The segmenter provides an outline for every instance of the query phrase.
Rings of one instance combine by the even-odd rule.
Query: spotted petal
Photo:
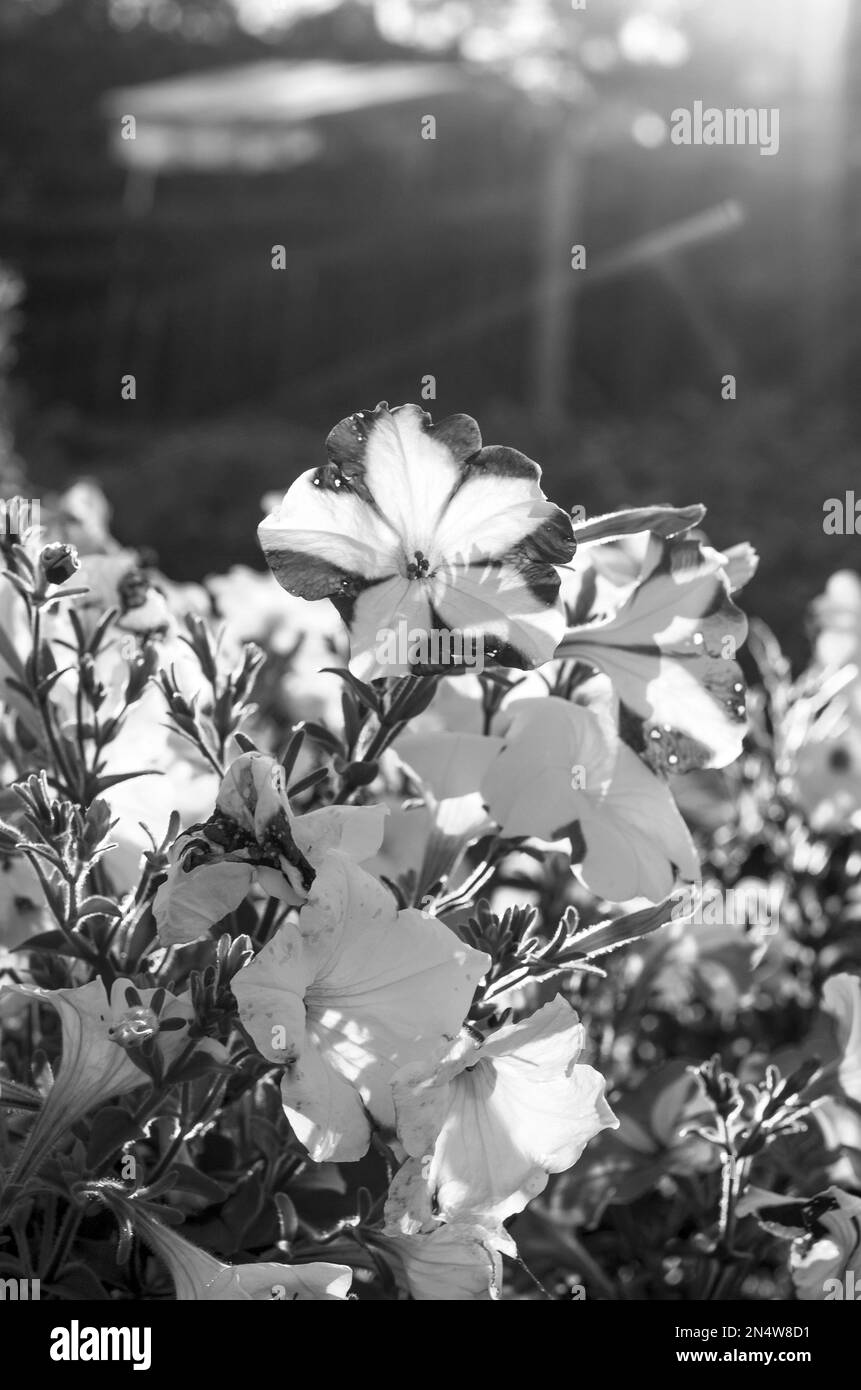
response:
[[[723,767],[740,754],[745,730],[744,681],[735,654],[747,635],[746,618],[730,599],[721,555],[690,540],[665,541],[660,559],[610,620],[569,628],[555,655],[587,661],[608,674],[628,716],[630,738],[656,768],[682,771],[692,767]]]
[[[506,712],[505,747],[481,782],[490,815],[499,823],[503,836],[535,835],[548,840],[570,838],[573,861],[579,865],[580,876],[592,891],[611,901],[622,902],[641,896],[657,903],[671,891],[678,871],[685,880],[695,878],[699,867],[693,843],[667,787],[616,735],[606,716],[555,697],[514,701]]]

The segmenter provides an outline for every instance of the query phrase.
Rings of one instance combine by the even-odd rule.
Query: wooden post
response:
[[[589,113],[566,107],[558,113],[548,137],[542,204],[539,210],[538,266],[534,313],[531,404],[541,426],[551,434],[561,423],[570,407],[570,390],[576,322],[577,277],[585,273],[571,268],[571,246],[584,240],[585,126]]]

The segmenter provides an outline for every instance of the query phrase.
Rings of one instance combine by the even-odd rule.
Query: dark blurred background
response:
[[[714,543],[751,539],[764,557],[746,605],[767,618],[796,657],[804,651],[804,607],[834,568],[859,565],[859,537],[823,534],[823,501],[861,484],[857,465],[861,187],[861,6],[836,0],[586,0],[332,0],[0,0],[0,357],[3,466],[9,487],[23,465],[35,496],[83,473],[101,479],[122,541],[154,548],[165,571],[180,580],[259,559],[254,534],[261,496],[322,459],[322,436],[341,416],[379,401],[421,400],[436,418],[460,409],[477,416],[486,441],[514,444],[540,461],[552,499],[592,511],[656,500],[708,502]],[[752,146],[678,146],[669,139],[673,109],[705,106],[779,109],[779,150],[768,157]],[[586,269],[571,269],[573,245],[586,246]],[[725,375],[736,376],[736,400],[721,398]],[[122,378],[135,376],[135,399],[123,399]],[[273,247],[284,247],[284,269],[273,269]]]

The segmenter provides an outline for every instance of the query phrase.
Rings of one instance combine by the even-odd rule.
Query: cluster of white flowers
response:
[[[85,890],[100,895],[82,912],[76,879],[69,939],[83,942],[65,988],[39,988],[20,957],[18,978],[0,1002],[7,1015],[20,998],[51,1003],[60,1015],[63,1056],[48,1098],[22,1145],[10,1185],[25,1181],[81,1115],[144,1084],[182,1082],[190,1064],[230,1068],[231,1048],[197,1028],[192,995],[166,992],[156,978],[183,981],[218,927],[249,904],[256,927],[230,970],[234,1034],[256,1050],[263,1073],[278,1075],[284,1113],[311,1162],[356,1163],[374,1146],[389,1165],[388,1197],[364,1240],[395,1263],[413,1298],[495,1298],[502,1288],[501,1255],[517,1256],[505,1225],[617,1121],[590,1055],[589,1031],[567,997],[528,983],[562,976],[573,939],[550,921],[504,974],[500,936],[479,943],[463,926],[491,865],[518,854],[565,853],[579,887],[606,914],[652,929],[674,916],[666,900],[699,877],[698,854],[672,791],[678,774],[727,767],[740,753],[746,726],[745,686],[737,658],[747,623],[733,599],[757,565],[748,545],[717,552],[701,534],[703,507],[653,506],[575,522],[543,497],[538,466],[512,449],[483,445],[475,421],[461,415],[434,425],[418,407],[379,407],[343,420],[328,438],[328,462],[297,479],[259,529],[273,577],[244,569],[182,589],[145,572],[102,531],[84,545],[75,578],[44,562],[44,537],[21,538],[0,595],[5,718],[31,752],[9,770],[21,778],[45,755],[44,796],[107,804],[111,840]],[[347,1297],[351,1267],[321,1262],[226,1266],[140,1210],[135,1229],[172,1270],[178,1298]],[[244,694],[243,643],[255,641],[285,665],[279,696],[310,739],[281,756],[262,724],[229,723]],[[379,667],[379,633],[406,624],[411,632],[446,630],[485,654],[485,671]],[[0,921],[8,949],[44,932],[59,909],[33,848],[6,853],[5,900],[30,904]],[[202,619],[221,622],[218,660],[236,668],[227,685],[218,685]],[[75,651],[67,669],[42,666],[41,645]],[[34,829],[5,793],[9,834]],[[156,935],[131,951],[147,909]],[[195,731],[203,714],[212,742]]]

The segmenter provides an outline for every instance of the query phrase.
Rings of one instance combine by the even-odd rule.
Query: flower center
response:
[[[424,578],[427,574],[431,563],[421,550],[414,550],[414,560],[407,563],[406,570],[406,574],[409,579],[417,579]]]
[[[124,1048],[137,1047],[158,1034],[160,1025],[157,1017],[153,1010],[145,1006],[135,1006],[123,1015],[108,1031],[112,1040]]]

